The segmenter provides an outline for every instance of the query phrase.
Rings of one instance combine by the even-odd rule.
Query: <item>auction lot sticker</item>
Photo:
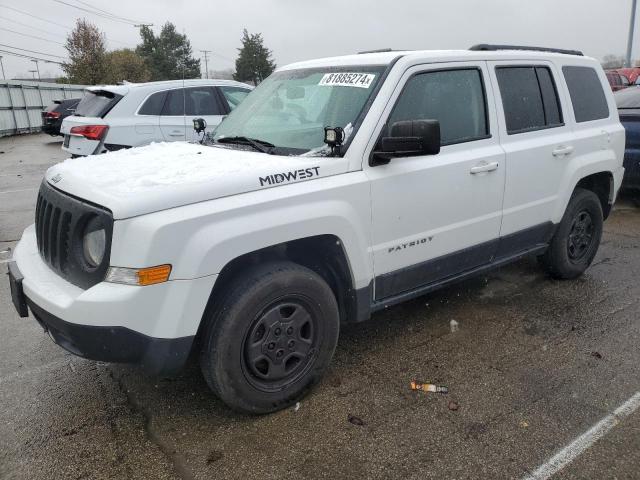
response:
[[[339,73],[328,73],[323,76],[318,85],[321,86],[343,86],[348,87],[369,88],[375,78],[375,74],[341,72]]]

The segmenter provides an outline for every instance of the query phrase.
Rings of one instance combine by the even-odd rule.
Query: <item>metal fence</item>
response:
[[[42,124],[41,112],[55,100],[82,97],[85,86],[81,85],[53,84],[55,83],[20,81],[10,81],[0,81],[0,136],[12,135],[22,133],[28,133],[40,131]]]

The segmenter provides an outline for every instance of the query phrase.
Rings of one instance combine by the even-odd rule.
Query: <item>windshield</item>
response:
[[[250,138],[274,145],[274,153],[289,154],[327,154],[327,147],[324,143],[324,127],[342,127],[345,131],[345,142],[353,133],[358,120],[365,112],[365,107],[381,77],[385,67],[374,67],[352,66],[354,67],[304,69],[276,72],[259,85],[219,126],[214,133],[214,141],[236,137]]]

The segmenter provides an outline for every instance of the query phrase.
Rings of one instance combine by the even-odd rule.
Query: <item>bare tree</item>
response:
[[[622,68],[625,62],[624,56],[620,55],[610,54],[606,54],[602,59],[601,63],[603,68],[607,69],[611,69]]]

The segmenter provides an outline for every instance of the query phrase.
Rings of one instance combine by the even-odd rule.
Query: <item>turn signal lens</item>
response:
[[[161,266],[152,267],[138,270],[137,274],[138,280],[138,285],[150,285],[165,282],[169,279],[169,277],[171,270],[171,265],[159,265]]]
[[[108,282],[144,286],[162,283],[168,281],[171,271],[171,265],[168,264],[140,269],[136,269],[119,267],[110,267],[105,280]]]

